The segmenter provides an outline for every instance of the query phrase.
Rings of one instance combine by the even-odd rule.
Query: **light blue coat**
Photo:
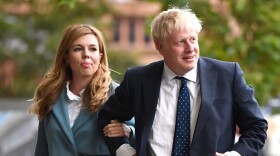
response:
[[[68,113],[67,105],[67,101],[66,87],[62,92],[60,96],[53,106],[47,118],[39,122],[38,136],[36,145],[35,156],[108,156],[109,152],[107,146],[104,141],[101,134],[102,132],[98,131],[97,125],[97,121],[98,113],[90,113],[88,109],[82,109],[74,124],[72,128],[70,127]],[[133,136],[131,141],[135,141],[134,130],[134,119],[128,122],[133,132]],[[112,95],[114,92],[117,85],[116,83],[112,83],[109,94]]]

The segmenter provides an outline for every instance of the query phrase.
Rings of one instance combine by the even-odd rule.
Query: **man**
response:
[[[127,138],[122,137],[116,138],[108,138],[107,132],[111,127],[105,127],[111,120],[116,118],[120,121],[125,121],[135,116],[136,141],[136,156],[164,156],[177,155],[181,149],[187,152],[180,155],[203,156],[220,156],[224,155],[231,156],[252,156],[257,155],[259,151],[264,145],[266,138],[267,123],[263,116],[258,104],[254,97],[254,90],[246,84],[241,68],[236,62],[225,62],[204,57],[199,57],[198,35],[202,27],[200,21],[190,9],[184,9],[172,8],[159,14],[152,23],[151,27],[153,40],[156,48],[164,58],[163,61],[155,62],[145,66],[136,67],[128,69],[120,86],[116,91],[115,95],[111,96],[103,108],[100,112],[98,122],[101,129],[104,130],[105,140],[112,155],[133,155],[135,153],[129,145]],[[234,145],[236,125],[239,127],[241,135],[238,142]],[[179,136],[181,140],[186,140],[179,149],[176,144],[181,141],[175,140]],[[180,103],[181,96],[181,91],[185,93],[188,99]],[[186,137],[178,135],[177,131],[182,127],[186,131],[182,132]],[[187,82],[187,89],[180,89],[181,84]],[[186,112],[184,115],[178,115],[177,108]],[[182,121],[179,117],[188,116],[188,119]],[[187,104],[182,110],[179,103]]]

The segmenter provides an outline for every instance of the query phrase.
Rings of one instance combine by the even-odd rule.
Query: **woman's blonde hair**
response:
[[[98,40],[99,48],[99,52],[102,53],[102,57],[100,61],[100,64],[91,82],[84,92],[83,99],[83,103],[84,107],[88,107],[91,112],[96,112],[104,103],[107,99],[110,86],[112,80],[110,76],[110,70],[109,70],[104,38],[101,32],[96,28],[92,26],[84,24],[76,24],[70,26],[65,30],[58,47],[53,65],[45,75],[42,81],[38,86],[34,94],[33,103],[28,110],[32,113],[37,114],[39,119],[44,119],[50,111],[52,106],[60,95],[63,89],[66,85],[67,81],[71,80],[72,76],[72,72],[70,66],[66,64],[66,62],[64,58],[67,54],[72,43],[78,38],[87,34],[94,34]]]
[[[195,28],[196,32],[198,33],[202,30],[202,26],[201,22],[191,10],[192,9],[184,8],[180,9],[176,7],[174,7],[162,12],[153,20],[151,24],[151,28],[152,38],[155,44],[159,42],[165,42],[167,38],[169,38],[171,34],[174,30],[181,30],[187,27],[188,26]]]

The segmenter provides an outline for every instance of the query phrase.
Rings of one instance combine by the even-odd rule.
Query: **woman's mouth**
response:
[[[91,63],[87,62],[83,62],[81,65],[82,67],[87,68],[91,67]]]

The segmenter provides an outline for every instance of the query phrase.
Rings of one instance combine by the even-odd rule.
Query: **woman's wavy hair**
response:
[[[76,24],[70,26],[66,28],[59,44],[54,62],[52,66],[45,75],[43,79],[40,83],[35,91],[33,100],[33,104],[30,106],[29,111],[31,113],[35,113],[40,120],[46,118],[48,113],[51,111],[52,106],[58,98],[66,85],[67,81],[71,80],[72,76],[72,72],[70,66],[66,64],[66,62],[64,58],[67,54],[72,43],[78,38],[87,34],[94,34],[98,41],[100,53],[102,53],[102,57],[98,68],[94,75],[92,80],[88,87],[85,89],[83,97],[83,104],[85,108],[89,108],[91,112],[97,112],[107,99],[110,86],[112,80],[110,76],[110,71],[108,65],[105,43],[102,33],[96,28],[90,25],[84,24]]]

